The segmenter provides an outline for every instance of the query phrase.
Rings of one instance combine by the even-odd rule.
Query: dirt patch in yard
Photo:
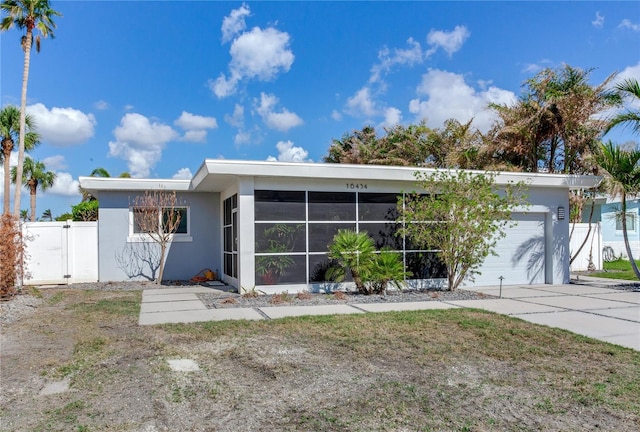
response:
[[[32,312],[2,325],[0,353],[0,431],[141,431],[334,430],[339,431],[400,430],[513,430],[598,430],[637,431],[640,426],[640,353],[560,331],[485,312],[469,310],[428,311],[351,316],[313,317],[257,322],[234,321],[183,325],[137,326],[140,290],[47,289],[33,294],[41,300]],[[68,391],[41,394],[47,384],[68,383]]]

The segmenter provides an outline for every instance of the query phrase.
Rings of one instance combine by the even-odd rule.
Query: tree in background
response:
[[[53,220],[51,209],[46,209],[42,214],[40,218],[40,221],[47,221],[52,222]]]
[[[24,163],[24,168],[22,182],[27,187],[30,192],[31,222],[36,222],[36,198],[37,190],[45,191],[53,186],[56,176],[55,172],[47,171],[44,163],[39,161],[34,161],[31,157],[26,157]],[[11,179],[16,185],[19,184],[17,180],[18,171],[16,166],[11,171]]]
[[[622,150],[610,141],[606,144],[603,144],[600,153],[596,155],[596,159],[605,173],[604,186],[606,190],[613,198],[621,197],[621,206],[619,215],[623,232],[623,236],[628,258],[637,278],[640,279],[640,272],[634,259],[631,250],[628,237],[627,224],[627,198],[634,197],[640,194],[640,150]]]
[[[499,194],[494,188],[496,173],[476,174],[462,170],[457,172],[449,171],[438,171],[432,174],[416,173],[417,186],[426,192],[409,194],[399,206],[399,215],[398,222],[404,226],[398,231],[422,249],[439,250],[438,256],[447,268],[448,287],[452,292],[465,280],[474,281],[474,275],[480,274],[479,268],[489,254],[494,254],[497,241],[506,235],[504,230],[509,224],[512,207],[524,204],[523,184],[508,185],[504,187],[504,194]]]
[[[156,283],[162,284],[165,261],[168,248],[173,238],[173,236],[179,228],[183,213],[177,199],[176,192],[156,191],[148,191],[136,197],[133,204],[134,222],[134,231],[143,234],[148,235],[151,240],[157,244],[160,249],[160,255]]]
[[[617,115],[610,119],[608,126],[607,124],[606,132],[608,132],[615,127],[621,126],[625,127],[626,126],[631,127],[632,131],[636,134],[640,135],[640,109],[633,109],[631,103],[625,112]],[[616,89],[621,98],[626,99],[630,99],[632,103],[635,102],[637,107],[640,102],[640,83],[635,79],[627,79],[617,84]]]
[[[99,167],[91,171],[90,177],[112,178],[110,174],[105,168]],[[82,196],[82,202],[96,200],[96,198],[83,188],[79,186],[78,189]],[[130,172],[123,172],[119,174],[118,178],[131,178]]]
[[[71,219],[75,221],[98,221],[98,210],[99,204],[97,200],[91,200],[89,201],[83,201],[76,205],[72,206]]]
[[[525,82],[526,91],[515,104],[509,105],[490,104],[490,108],[494,110],[500,118],[489,135],[488,145],[494,158],[516,169],[528,172],[556,172],[568,174],[592,174],[595,168],[589,164],[590,157],[597,149],[600,137],[606,129],[608,123],[596,115],[612,107],[619,106],[621,99],[617,93],[609,91],[608,86],[616,74],[609,75],[600,85],[591,86],[588,81],[591,70],[583,70],[566,65],[558,70],[546,69]]]
[[[26,141],[26,115],[27,89],[29,73],[31,48],[35,40],[36,51],[40,53],[41,41],[41,36],[54,38],[53,29],[57,26],[52,18],[62,15],[51,8],[48,0],[3,0],[0,6],[4,16],[0,22],[0,31],[7,31],[14,26],[20,30],[24,30],[25,34],[21,37],[21,43],[24,54],[24,58],[19,129],[19,142],[17,172],[17,179],[14,203],[14,217],[18,217],[20,213],[20,203],[25,156],[24,156]],[[39,33],[34,38],[34,30]]]
[[[343,136],[341,140],[334,139],[324,160],[328,163],[370,164],[402,166],[480,168],[479,150],[482,143],[482,134],[471,126],[472,120],[464,124],[450,118],[445,124],[443,128],[433,129],[427,128],[425,120],[418,124],[405,126],[399,125],[389,128],[385,128],[385,135],[377,137],[375,129],[370,126]]]
[[[4,173],[3,214],[10,214],[10,156],[14,148],[15,140],[19,133],[20,123],[20,111],[17,107],[10,105],[6,105],[0,112],[0,134],[2,138],[2,151],[0,154],[0,159],[3,163]],[[29,151],[39,144],[39,135],[35,132],[33,117],[28,114],[25,118],[26,135],[25,140],[25,150]]]

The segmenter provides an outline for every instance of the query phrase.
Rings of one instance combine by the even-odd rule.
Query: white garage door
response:
[[[489,256],[479,270],[483,273],[477,276],[474,285],[498,285],[500,276],[504,276],[503,285],[524,284],[545,284],[545,232],[544,225],[545,215],[541,213],[514,213],[511,218],[518,223],[513,228],[507,229],[507,236],[500,240],[496,247],[497,256]]]

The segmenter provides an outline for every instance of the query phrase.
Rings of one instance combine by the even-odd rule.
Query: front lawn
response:
[[[3,327],[0,405],[0,431],[85,431],[98,432],[151,430],[192,431],[274,430],[281,431],[576,431],[582,430],[639,431],[640,419],[640,352],[498,314],[469,309],[307,317],[265,321],[231,321],[155,326],[138,326],[140,291],[81,291],[69,289],[42,289],[43,304],[30,315]],[[174,370],[168,361],[193,361],[197,369]],[[44,387],[54,384],[64,389],[58,394],[42,394]]]
[[[591,273],[590,276],[606,278],[628,280],[638,280],[636,276],[631,267],[630,260],[618,259],[617,260],[608,262],[604,262],[604,271]],[[635,260],[638,265],[640,268],[640,260]]]

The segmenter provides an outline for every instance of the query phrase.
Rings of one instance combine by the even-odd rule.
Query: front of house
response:
[[[378,247],[387,246],[401,253],[406,267],[413,275],[406,283],[415,287],[442,286],[446,276],[434,250],[423,250],[397,235],[396,209],[399,195],[416,190],[414,173],[418,170],[428,173],[434,170],[411,167],[215,160],[207,159],[191,180],[127,179],[83,177],[80,185],[99,198],[99,281],[152,280],[157,272],[158,248],[145,234],[137,232],[135,198],[147,191],[176,191],[183,220],[167,251],[164,278],[170,280],[186,280],[206,268],[216,271],[221,280],[241,290],[257,289],[267,293],[309,290],[331,290],[337,287],[324,277],[328,265],[327,246],[340,228],[368,232]],[[502,276],[505,285],[569,283],[569,253],[568,190],[591,188],[601,180],[597,177],[517,173],[500,173],[496,178],[496,187],[522,181],[528,184],[528,205],[513,210],[512,219],[517,222],[497,245],[497,256],[488,256],[474,285],[498,285]]]

